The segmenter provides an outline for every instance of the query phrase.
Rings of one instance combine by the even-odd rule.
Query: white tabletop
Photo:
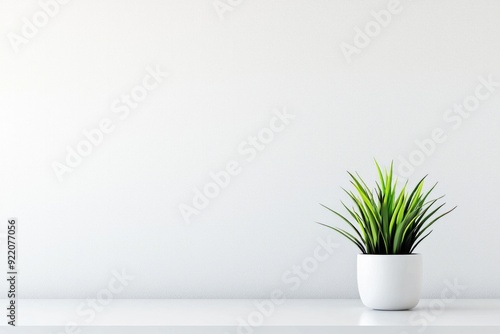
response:
[[[418,333],[437,333],[435,328],[444,327],[493,328],[495,333],[500,333],[500,299],[438,300],[422,300],[415,309],[408,311],[374,311],[363,306],[359,300],[353,299],[334,300],[330,299],[321,299],[281,300],[281,304],[276,304],[268,300],[201,300],[121,299],[111,300],[106,306],[99,302],[93,306],[87,300],[65,299],[18,299],[17,316],[17,326],[28,326],[40,328],[48,326],[86,328],[103,327],[155,326],[164,328],[181,326],[194,327],[223,327],[227,333],[254,333],[258,330],[281,327],[294,328],[324,328],[341,327],[345,328],[376,327],[396,327]],[[0,333],[6,329],[6,319],[3,315]],[[2,299],[3,305],[7,305],[7,301]]]

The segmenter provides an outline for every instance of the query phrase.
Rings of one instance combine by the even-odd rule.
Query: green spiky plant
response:
[[[425,176],[422,178],[411,192],[407,191],[407,181],[401,190],[397,189],[398,180],[393,178],[393,163],[391,163],[390,170],[382,172],[379,164],[375,161],[379,177],[375,190],[372,192],[357,172],[355,176],[349,172],[351,183],[355,188],[354,192],[342,188],[354,202],[354,206],[350,209],[342,202],[342,204],[352,218],[352,220],[322,204],[321,205],[339,217],[353,229],[354,233],[318,222],[318,224],[331,228],[345,237],[357,246],[363,254],[411,254],[415,249],[433,230],[428,230],[435,222],[455,209],[456,207],[438,215],[438,211],[447,203],[436,204],[443,196],[428,201],[428,197],[437,184],[431,187],[427,192],[423,192]]]

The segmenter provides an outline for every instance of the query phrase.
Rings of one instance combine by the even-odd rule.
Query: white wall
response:
[[[457,210],[437,225],[434,232],[418,249],[425,257],[424,297],[439,297],[446,280],[468,286],[459,297],[500,297],[499,206],[500,86],[477,88],[484,77],[500,83],[500,3],[496,1],[406,1],[350,1],[262,0],[232,1],[233,6],[220,17],[211,0],[167,1],[68,1],[45,22],[38,1],[0,0],[0,201],[1,221],[16,215],[20,225],[20,297],[70,298],[91,297],[108,284],[113,270],[124,270],[135,277],[116,298],[239,298],[265,298],[278,287],[290,297],[333,298],[356,298],[355,263],[357,249],[330,231],[313,223],[317,220],[341,226],[341,222],[317,204],[321,202],[340,209],[341,186],[349,186],[346,170],[358,170],[367,180],[375,180],[373,157],[386,165],[393,159],[403,175],[402,158],[420,159],[415,142],[429,138],[436,127],[442,129],[442,140],[411,174],[412,181],[428,173],[430,183],[440,180],[435,194],[445,194],[449,205],[459,205]],[[228,186],[186,224],[179,210],[179,204],[191,204],[195,189],[210,183],[210,173],[222,170],[231,161],[237,161],[240,173],[232,177]],[[85,138],[81,131],[94,129],[107,118],[114,128],[60,183],[52,166],[54,162],[65,163],[68,146],[75,148]],[[270,124],[276,109],[295,116],[252,161],[248,161],[248,139]],[[378,29],[371,12],[389,8],[395,12],[387,25],[348,61],[340,47],[353,43],[356,27]],[[124,104],[112,105],[121,94],[140,93],[142,80],[155,68],[171,73],[123,120]],[[319,239],[331,237],[339,247],[306,278],[298,279],[289,271],[313,255]],[[474,109],[476,92],[484,100],[465,118],[447,110],[465,102]],[[34,14],[40,28],[32,32],[22,18],[31,22]]]

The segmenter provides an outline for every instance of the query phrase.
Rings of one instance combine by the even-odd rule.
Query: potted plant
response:
[[[398,180],[393,178],[393,164],[391,163],[390,169],[383,172],[375,160],[380,182],[375,182],[374,191],[369,188],[357,172],[355,175],[349,172],[354,191],[343,189],[354,203],[351,209],[341,201],[350,218],[322,204],[321,205],[339,217],[354,231],[350,232],[340,228],[318,223],[339,233],[358,247],[362,253],[357,256],[357,277],[359,294],[364,305],[372,309],[387,310],[402,310],[414,308],[419,302],[422,283],[422,255],[414,253],[415,248],[432,232],[429,228],[438,220],[455,209],[456,207],[443,213],[439,211],[446,203],[436,204],[442,197],[428,199],[436,184],[427,191],[423,190],[425,177],[421,179],[411,191],[407,190],[408,182],[398,191]]]

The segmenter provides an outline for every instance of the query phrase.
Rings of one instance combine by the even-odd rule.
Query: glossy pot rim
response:
[[[418,256],[422,256],[422,254],[420,253],[402,254],[368,254],[358,253],[357,256],[360,257],[399,257]]]

